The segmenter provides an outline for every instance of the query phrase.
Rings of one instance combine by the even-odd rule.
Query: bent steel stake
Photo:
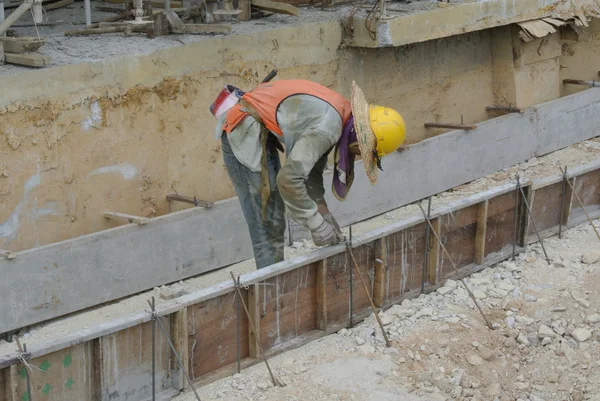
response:
[[[235,279],[234,273],[230,271],[231,276],[239,298],[246,313],[250,326],[256,337],[256,341],[259,347],[261,357],[265,363],[271,378],[272,382],[274,386],[283,387],[286,385],[282,383],[274,376],[267,359],[263,348],[261,343],[259,334],[256,329],[253,321],[248,310],[245,302],[242,296],[239,286],[239,281]]]
[[[595,233],[599,240],[600,240],[600,235],[585,207],[584,206],[582,201],[577,193],[574,188],[574,187],[566,176],[566,166],[564,172],[561,167],[560,169],[561,171],[565,177],[565,181],[567,182],[576,198],[578,202],[595,232]]]
[[[383,323],[382,323],[372,299],[360,272],[359,268],[351,248],[350,243],[347,243],[346,246],[352,260],[358,276],[364,289],[371,306],[376,319],[381,329],[387,347],[391,347],[391,344],[384,329]]]
[[[474,295],[467,285],[463,278],[461,277],[457,267],[450,255],[446,249],[438,234],[432,224],[430,219],[425,211],[422,206],[420,202],[418,202],[418,205],[429,226],[431,231],[434,235],[439,244],[452,266],[469,295],[472,300],[482,316],[486,324],[490,330],[495,330],[478,303]]]

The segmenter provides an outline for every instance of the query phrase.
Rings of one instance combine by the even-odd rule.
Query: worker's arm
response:
[[[298,140],[289,154],[277,177],[277,185],[282,198],[292,217],[295,221],[313,231],[317,229],[324,221],[323,217],[319,212],[317,204],[320,200],[324,203],[324,193],[322,172],[315,171],[310,178],[311,172],[315,166],[327,153],[333,146],[332,139],[317,133],[305,133]]]

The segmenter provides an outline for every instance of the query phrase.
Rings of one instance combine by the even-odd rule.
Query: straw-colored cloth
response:
[[[374,152],[376,148],[376,137],[371,127],[370,120],[370,107],[361,89],[357,86],[356,82],[352,82],[351,106],[354,119],[354,125],[358,143],[366,172],[370,181],[373,185],[377,182],[378,170],[376,160],[374,160]]]

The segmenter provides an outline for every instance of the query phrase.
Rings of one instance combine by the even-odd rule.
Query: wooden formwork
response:
[[[185,366],[195,383],[200,384],[236,373],[238,360],[242,368],[260,362],[260,344],[268,355],[277,354],[356,323],[372,312],[345,245],[335,245],[241,276],[241,295],[248,308],[256,334],[241,306],[233,282],[226,282],[158,305],[157,309]],[[514,246],[519,250],[523,245],[537,240],[531,219],[526,212],[522,198],[517,202],[516,183],[510,183],[437,208],[431,215],[434,232],[429,233],[423,216],[413,216],[355,238],[351,245],[362,276],[377,306],[383,308],[419,294],[423,286],[425,292],[433,291],[448,279],[466,275],[508,258]],[[151,313],[147,310],[99,326],[31,347],[27,362],[43,371],[32,369],[32,383],[36,392],[51,400],[105,401],[110,400],[146,401],[151,395],[152,364]],[[536,226],[544,238],[556,234],[560,223],[566,228],[582,222],[586,218],[561,174],[540,180],[523,182],[525,197],[531,206]],[[188,386],[164,337],[157,331],[156,352],[156,388],[160,399],[168,399]],[[567,177],[593,217],[600,217],[600,160],[570,170]],[[0,357],[0,401],[26,400],[25,368],[16,353]],[[440,237],[458,269],[458,275],[440,247],[435,234]],[[430,257],[425,263],[426,245]]]

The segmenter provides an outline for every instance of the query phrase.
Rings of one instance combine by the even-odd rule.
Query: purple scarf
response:
[[[335,146],[334,157],[334,166],[332,190],[337,199],[342,201],[346,198],[354,179],[354,167],[355,155],[349,151],[352,144],[357,145],[356,133],[354,127],[354,119],[352,114],[344,126],[340,139]]]

